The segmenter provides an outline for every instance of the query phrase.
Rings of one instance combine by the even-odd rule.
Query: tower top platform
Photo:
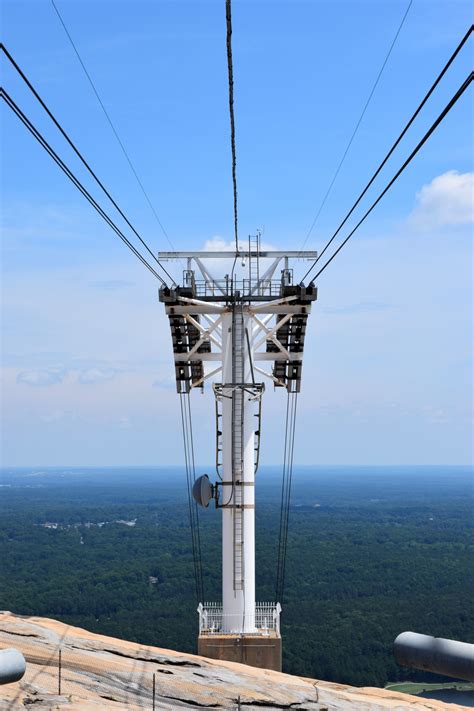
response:
[[[238,251],[208,251],[158,252],[158,258],[162,261],[186,260],[181,286],[175,283],[170,287],[165,286],[160,291],[160,300],[168,304],[185,299],[192,299],[212,303],[220,302],[225,304],[262,302],[283,299],[303,304],[315,300],[317,291],[313,283],[307,285],[295,282],[291,261],[298,260],[317,260],[317,251],[267,251],[260,249],[258,241],[254,250],[253,245],[249,240],[248,248]],[[224,268],[229,273],[223,274]]]

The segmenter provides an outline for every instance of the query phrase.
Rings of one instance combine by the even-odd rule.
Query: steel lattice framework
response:
[[[262,398],[267,381],[292,393],[300,392],[305,337],[308,317],[318,292],[314,284],[294,284],[290,260],[318,258],[315,252],[260,251],[258,240],[237,256],[245,261],[245,277],[235,277],[236,255],[231,274],[216,278],[210,273],[224,260],[232,259],[235,254],[227,252],[160,252],[159,260],[186,260],[187,268],[184,272],[182,286],[161,287],[160,296],[169,319],[173,346],[177,391],[181,394],[203,388],[206,381],[211,381],[216,400],[216,468],[219,479],[214,489],[217,506],[223,510],[223,596],[217,617],[209,605],[200,605],[200,629],[204,635],[209,627],[204,621],[213,617],[212,631],[228,634],[256,634],[280,629],[272,613],[262,616],[260,606],[255,603],[255,476],[259,460]],[[281,606],[276,602],[272,609],[278,617]]]

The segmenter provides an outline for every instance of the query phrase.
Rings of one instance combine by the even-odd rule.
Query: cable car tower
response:
[[[255,477],[259,464],[262,400],[266,382],[295,394],[300,390],[304,343],[308,316],[318,293],[314,284],[294,284],[291,262],[297,259],[316,259],[316,252],[260,251],[259,235],[237,254],[230,252],[159,252],[160,261],[185,259],[187,263],[182,286],[162,286],[159,300],[164,303],[171,330],[178,394],[187,394],[211,381],[216,403],[216,481],[213,485],[206,474],[194,481],[193,496],[200,505],[207,506],[212,498],[222,513],[222,603],[199,602],[198,654],[209,657],[241,662],[266,668],[281,669],[280,604],[255,602]],[[212,269],[223,260],[231,261],[235,254],[231,273],[215,278],[207,262],[212,259]]]

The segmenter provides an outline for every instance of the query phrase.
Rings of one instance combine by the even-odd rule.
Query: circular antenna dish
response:
[[[208,507],[209,502],[213,496],[213,488],[211,483],[207,474],[205,474],[195,480],[192,490],[193,497],[198,504],[203,507]]]

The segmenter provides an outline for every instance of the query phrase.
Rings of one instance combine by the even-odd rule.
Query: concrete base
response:
[[[260,668],[281,671],[282,663],[282,638],[274,633],[267,636],[246,634],[242,635],[207,635],[198,637],[198,655],[218,660],[223,660],[241,663]]]

